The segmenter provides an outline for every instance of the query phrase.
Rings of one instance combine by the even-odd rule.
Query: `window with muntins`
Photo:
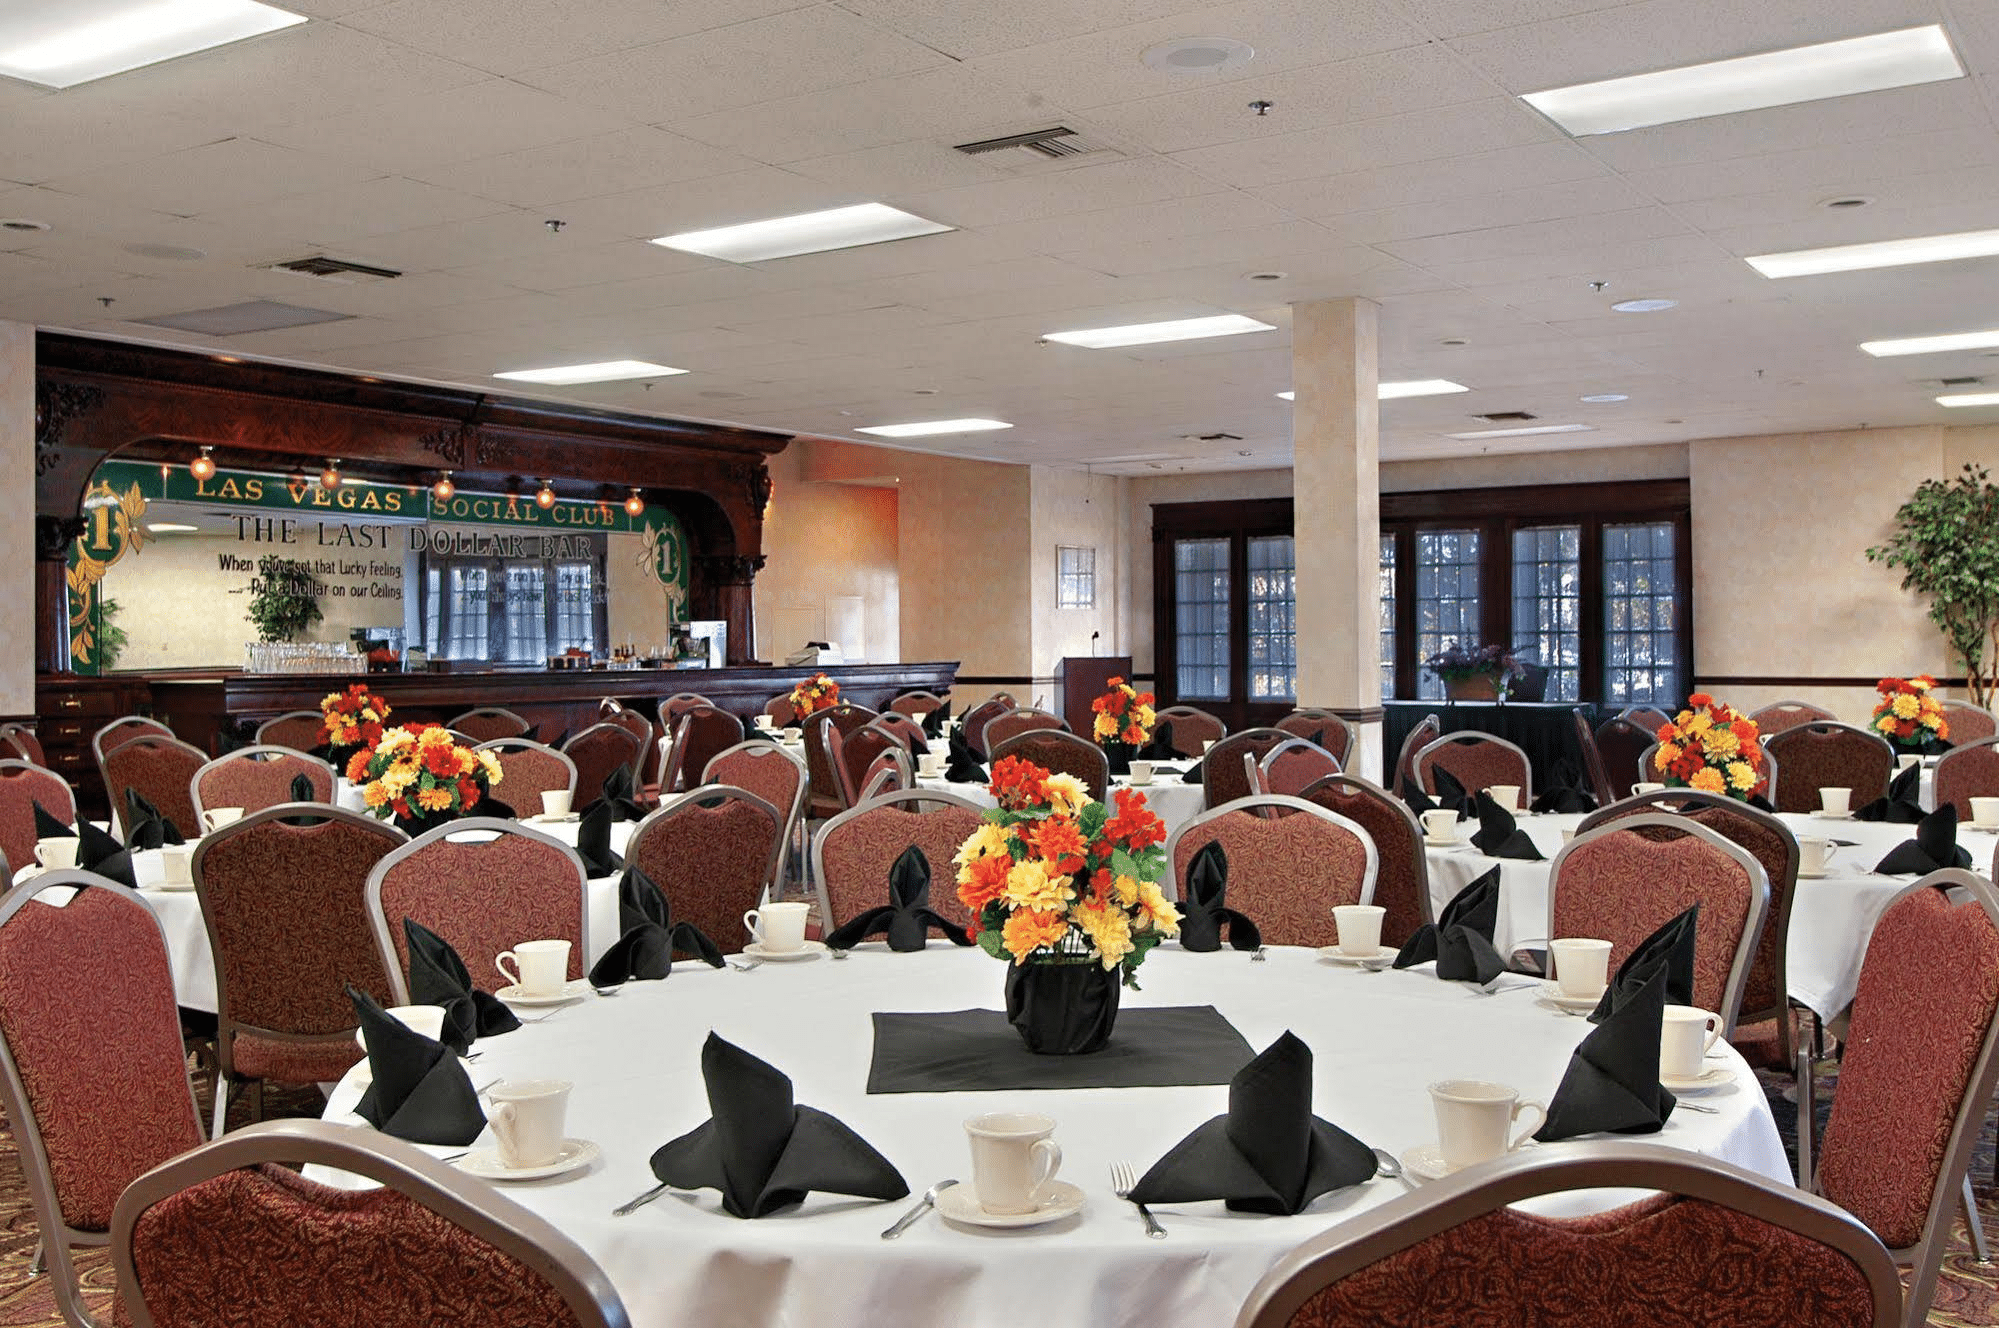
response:
[[[1513,534],[1512,585],[1512,648],[1523,663],[1536,663],[1549,669],[1545,701],[1575,701],[1580,695],[1581,643],[1581,529],[1575,525],[1517,528]]]
[[[1481,531],[1474,529],[1418,530],[1415,541],[1415,604],[1417,620],[1416,652],[1419,663],[1454,642],[1474,648],[1482,644],[1480,588]],[[1419,672],[1418,699],[1442,699],[1444,692],[1443,682],[1427,670]]]
[[[1247,540],[1249,696],[1254,700],[1295,700],[1297,655],[1295,603],[1295,550],[1292,536],[1253,537]]]
[[[1177,696],[1192,699],[1228,698],[1231,684],[1230,651],[1231,643],[1230,542],[1227,538],[1183,539],[1174,542]]]
[[[1670,521],[1606,525],[1603,530],[1606,701],[1626,704],[1649,703],[1677,704],[1684,694],[1678,666],[1683,653],[1678,636],[1678,564],[1675,527]]]

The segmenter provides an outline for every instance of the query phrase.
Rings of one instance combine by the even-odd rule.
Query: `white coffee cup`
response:
[[[1695,1007],[1679,1005],[1666,1005],[1662,1022],[1660,1068],[1661,1076],[1679,1079],[1691,1079],[1701,1075],[1703,1058],[1720,1036],[1720,1019],[1718,1015]]]
[[[1433,840],[1444,841],[1455,839],[1459,813],[1448,808],[1429,809],[1421,813],[1421,821],[1426,837]]]
[[[786,726],[780,730],[782,740],[787,743],[798,743],[802,736],[802,728]]]
[[[743,916],[744,925],[763,949],[774,952],[796,951],[804,946],[804,934],[809,906],[801,902],[765,903],[761,908],[748,911]]]
[[[573,1085],[567,1081],[542,1079],[504,1082],[490,1089],[485,1096],[494,1104],[486,1119],[498,1144],[500,1159],[509,1169],[543,1166],[556,1160],[564,1147],[566,1104]]]
[[[1820,793],[1822,813],[1829,816],[1844,817],[1850,813],[1851,790],[1847,788],[1821,788]]]
[[[1897,769],[1899,773],[1921,764],[1923,758],[1918,754],[1902,754],[1897,757]]]
[[[1969,801],[1972,825],[1981,828],[1999,828],[1999,797],[1971,797]]]
[[[567,940],[543,939],[518,943],[513,949],[501,952],[495,959],[496,968],[526,995],[535,996],[553,994],[566,985],[571,942]],[[511,959],[516,967],[510,970],[506,964]]]
[[[168,885],[192,885],[191,864],[193,849],[186,844],[176,845],[163,845],[159,851],[162,868],[162,881]]]
[[[1132,760],[1130,764],[1128,783],[1135,786],[1141,786],[1150,784],[1154,777],[1154,767],[1152,762],[1148,760]]]
[[[1640,781],[1632,784],[1632,792],[1633,796],[1648,794],[1661,791],[1667,787],[1664,783]]]
[[[1202,740],[1202,752],[1204,756],[1214,747],[1216,740]]]
[[[917,756],[917,768],[918,774],[924,777],[937,777],[942,773],[944,762],[944,757],[936,753],[927,751]]]
[[[384,1012],[413,1031],[432,1040],[440,1040],[446,1011],[442,1005],[407,1005],[386,1007]],[[366,1049],[365,1035],[361,1029],[356,1031],[356,1040]]]
[[[543,815],[551,819],[566,817],[571,810],[573,799],[573,791],[566,789],[542,791],[540,797]]]
[[[240,820],[245,812],[242,807],[217,807],[204,809],[201,814],[202,823],[206,830],[212,832]]]
[[[1519,1100],[1517,1090],[1502,1084],[1475,1080],[1449,1080],[1429,1085],[1436,1116],[1440,1148],[1446,1165],[1454,1170],[1487,1162],[1519,1147],[1546,1119],[1546,1108],[1538,1102]],[[1509,1139],[1511,1125],[1529,1110],[1534,1114],[1533,1123]]]
[[[1381,930],[1386,908],[1369,904],[1337,905],[1332,910],[1336,924],[1338,939],[1337,949],[1344,955],[1372,958],[1381,950]]]
[[[1800,853],[1800,874],[1815,876],[1824,874],[1838,846],[1828,839],[1801,836],[1798,841]]]
[[[67,869],[76,867],[80,842],[76,836],[59,836],[39,839],[35,843],[35,859],[42,867],[50,869]]]
[[[1556,982],[1563,995],[1583,999],[1600,996],[1608,984],[1608,962],[1612,947],[1609,940],[1577,938],[1562,938],[1551,941],[1549,947]]]
[[[1560,830],[1561,841],[1564,845],[1571,842],[1578,836],[1578,829],[1571,827],[1565,827]]]
[[[767,713],[755,715],[752,722],[757,729],[769,730],[775,727],[775,718]]]
[[[1498,807],[1509,812],[1517,812],[1520,808],[1521,786],[1495,784],[1487,786],[1486,791]]]
[[[1061,1148],[1051,1137],[1057,1123],[1050,1117],[1035,1113],[1000,1112],[976,1116],[964,1122],[972,1157],[974,1194],[981,1208],[993,1214],[1020,1214],[1032,1212],[1046,1201],[1063,1156]]]

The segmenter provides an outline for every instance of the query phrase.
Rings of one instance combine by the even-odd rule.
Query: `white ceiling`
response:
[[[1014,421],[1009,433],[942,438],[926,450],[1057,465],[1138,454],[1226,468],[1284,464],[1289,454],[1288,302],[1354,294],[1381,301],[1383,377],[1459,380],[1471,393],[1383,406],[1384,455],[1408,457],[1999,417],[1934,406],[1936,377],[1999,373],[1990,352],[1874,361],[1858,341],[1999,326],[1999,260],[1768,282],[1740,260],[1755,252],[1999,226],[1999,7],[1988,0],[1297,0],[565,0],[285,0],[311,24],[59,93],[0,81],[0,215],[49,222],[48,233],[0,232],[0,318],[494,389],[494,370],[631,357],[685,367],[685,377],[544,393],[619,408],[841,436],[862,425],[975,415]],[[1574,141],[1515,99],[1523,91],[1942,21],[1973,76],[1950,82]],[[959,227],[955,233],[740,267],[644,244],[661,234],[874,199]],[[1115,352],[1036,343],[1048,331],[1234,311],[1278,324],[1272,333]],[[126,321],[260,297],[349,312],[353,320],[221,340],[158,332]],[[1062,123],[1105,149],[1050,169],[961,155],[950,144]],[[1257,58],[1221,78],[1160,74],[1138,58],[1157,41],[1200,34],[1250,42]],[[1496,444],[1447,442],[1477,412],[1520,409],[1600,431]],[[406,271],[393,283],[338,285],[256,268],[318,252]],[[1616,315],[1609,303],[1646,295],[1681,301],[1662,315]],[[137,257],[127,245],[200,248],[197,262]],[[1854,193],[1875,201],[1847,212],[1818,205]],[[1577,403],[1604,391],[1630,394],[1618,406]]]

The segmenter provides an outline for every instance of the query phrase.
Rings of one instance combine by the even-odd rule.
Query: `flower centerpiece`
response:
[[[1876,684],[1881,699],[1873,711],[1871,727],[1895,746],[1911,753],[1930,752],[1949,736],[1949,726],[1940,699],[1933,693],[1937,680],[1927,674],[1905,679],[1883,678]]]
[[[1474,648],[1465,646],[1454,640],[1442,650],[1424,660],[1424,667],[1444,683],[1447,697],[1453,700],[1496,700],[1502,696],[1506,682],[1515,674],[1516,660],[1506,647],[1490,644]]]
[[[364,683],[354,683],[344,690],[327,694],[320,703],[322,718],[320,734],[321,744],[336,770],[345,770],[355,754],[377,742],[384,732],[384,722],[392,710],[386,700],[372,693]]]
[[[830,708],[837,704],[840,690],[839,684],[825,673],[820,672],[794,686],[788,698],[794,712],[794,724],[817,711]]]
[[[503,777],[495,755],[459,745],[443,726],[413,723],[384,730],[371,745],[355,753],[345,768],[346,777],[362,787],[363,803],[371,814],[381,819],[393,819],[399,827],[414,835],[472,812]]]
[[[987,954],[1010,960],[1005,993],[1008,1018],[1031,1052],[1072,1055],[1099,1050],[1108,1042],[1116,1019],[1121,985],[1137,987],[1136,973],[1150,949],[1179,929],[1179,913],[1157,884],[1165,869],[1165,826],[1135,791],[1119,789],[1114,809],[1091,798],[1081,780],[1010,756],[993,764],[990,790],[998,803],[955,856],[959,896],[974,918],[970,932]]]
[[[1154,693],[1140,692],[1123,677],[1115,676],[1107,680],[1108,692],[1092,701],[1094,738],[1106,753],[1112,774],[1129,773],[1131,760],[1139,747],[1151,740],[1155,726]]]
[[[1768,788],[1767,766],[1757,723],[1703,692],[1688,697],[1688,706],[1657,731],[1658,747],[1652,761],[1661,783],[1724,795],[1745,801]]]

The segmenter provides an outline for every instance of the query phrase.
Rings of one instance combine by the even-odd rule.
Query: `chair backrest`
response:
[[[1305,738],[1296,738],[1272,745],[1256,764],[1256,793],[1302,796],[1303,790],[1324,777],[1343,772],[1339,760],[1327,749]]]
[[[1851,805],[1856,808],[1885,796],[1896,765],[1893,749],[1883,738],[1850,725],[1814,721],[1788,729],[1764,741],[1767,752],[1782,764],[1783,780],[1770,799],[1779,812],[1808,812],[1820,809],[1820,790],[1831,786],[1851,789]]]
[[[676,717],[672,743],[659,780],[663,797],[682,787],[694,787],[714,756],[744,741],[744,725],[736,716],[706,703],[684,704]]]
[[[1186,872],[1197,852],[1210,842],[1220,842],[1228,861],[1227,905],[1255,921],[1265,944],[1319,946],[1333,944],[1337,936],[1331,909],[1338,905],[1372,902],[1379,869],[1376,845],[1361,825],[1319,805],[1289,796],[1246,797],[1209,810],[1183,823],[1169,838],[1166,848],[1176,899],[1184,898]]]
[[[37,835],[33,811],[36,801],[50,814],[67,825],[74,826],[77,819],[73,790],[59,774],[27,760],[0,759],[0,852],[14,869],[35,863],[34,851]]]
[[[26,760],[37,765],[48,766],[48,761],[44,749],[36,732],[25,725],[11,723],[0,725],[0,757]]]
[[[1596,938],[1612,942],[1609,962],[1613,972],[1652,933],[1694,904],[1700,905],[1695,941],[1694,1004],[1721,1016],[1724,1035],[1733,1033],[1768,906],[1769,885],[1761,864],[1742,847],[1689,817],[1657,813],[1626,817],[1578,837],[1558,850],[1550,866],[1548,938]]]
[[[1499,784],[1510,784],[1521,788],[1523,801],[1531,801],[1533,789],[1531,761],[1520,747],[1504,739],[1480,732],[1464,731],[1441,736],[1417,753],[1416,766],[1422,788],[1433,795],[1436,791],[1434,771],[1441,768],[1456,778],[1468,794]]]
[[[1155,723],[1170,723],[1172,744],[1175,751],[1184,756],[1195,757],[1202,756],[1205,742],[1219,742],[1228,732],[1225,722],[1210,712],[1188,705],[1174,705],[1155,711]]]
[[[1607,779],[1612,802],[1629,796],[1635,781],[1656,782],[1649,773],[1642,776],[1638,773],[1646,753],[1658,744],[1656,730],[1648,729],[1623,715],[1607,721],[1596,730],[1595,742]]]
[[[966,742],[983,759],[988,753],[984,738],[984,728],[989,721],[998,715],[1014,708],[1016,704],[1009,695],[997,694],[974,706],[964,715],[960,730]]]
[[[1318,708],[1300,708],[1278,720],[1274,726],[1296,736],[1309,740],[1330,753],[1343,769],[1354,747],[1357,738],[1352,724],[1334,711]]]
[[[113,720],[95,732],[92,738],[93,754],[101,767],[105,756],[118,747],[139,737],[149,735],[173,737],[173,732],[165,723],[147,717],[128,715]]]
[[[771,698],[763,708],[763,713],[772,717],[777,727],[790,727],[799,723],[799,717],[796,709],[787,694]]]
[[[1406,734],[1399,750],[1392,778],[1392,791],[1399,797],[1420,786],[1416,763],[1417,754],[1441,735],[1441,724],[1436,714],[1427,715]]]
[[[1572,710],[1574,733],[1584,775],[1592,795],[1600,807],[1617,801],[1620,795],[1613,787],[1595,734],[1591,728],[1587,711],[1580,706]]]
[[[448,721],[448,727],[464,734],[481,744],[503,739],[524,739],[533,737],[534,726],[522,716],[512,710],[500,707],[479,707],[464,712]]]
[[[691,922],[727,952],[739,952],[751,938],[744,925],[743,913],[760,905],[772,884],[784,838],[784,817],[778,808],[747,790],[726,785],[699,787],[668,801],[637,824],[625,851],[626,860],[649,876],[670,901],[675,920]]]
[[[493,739],[479,744],[474,750],[491,752],[502,769],[496,798],[524,818],[541,812],[540,793],[567,790],[574,797],[577,792],[577,768],[569,756],[545,745],[523,737]]]
[[[490,1186],[389,1135],[312,1120],[285,1120],[251,1126],[141,1175],[116,1207],[111,1244],[118,1281],[134,1328],[179,1328],[229,1319],[245,1323],[365,1322],[375,1328],[429,1328],[446,1312],[458,1328],[630,1328],[628,1314],[606,1275],[576,1243]],[[381,1188],[341,1190],[308,1180],[289,1167],[315,1163],[368,1178]]]
[[[1269,727],[1255,727],[1236,731],[1215,742],[1200,763],[1205,805],[1212,809],[1254,794],[1252,770],[1267,752],[1278,745],[1292,740],[1292,735],[1282,730]]]
[[[1383,944],[1400,946],[1421,926],[1434,920],[1421,827],[1407,803],[1363,777],[1333,773],[1314,782],[1297,796],[1361,825],[1376,846],[1377,874],[1372,903],[1383,907],[1382,936]]]
[[[302,775],[308,780],[314,795],[309,801],[331,803],[335,789],[335,772],[327,762],[291,748],[261,744],[239,748],[201,766],[190,782],[189,794],[198,818],[203,809],[214,807],[241,807],[246,814],[293,800],[292,781]],[[180,827],[189,835],[199,834],[200,825]]]
[[[635,751],[629,762],[636,786],[645,783],[646,765],[653,757],[658,736],[651,720],[639,711],[627,708],[612,702],[616,708],[606,713],[603,722],[613,724],[627,731],[635,740]]]
[[[899,712],[889,711],[878,716],[870,725],[892,735],[913,755],[928,750],[928,738],[919,722]]]
[[[931,870],[930,908],[952,923],[964,928],[973,920],[957,894],[957,870],[953,860],[960,846],[983,822],[983,811],[973,803],[947,793],[916,789],[878,795],[828,820],[813,840],[810,861],[825,925],[829,930],[873,907],[888,904],[888,872],[902,852],[912,844],[922,850]]]
[[[493,818],[468,818],[433,829],[395,849],[374,866],[366,884],[366,915],[396,1003],[406,1003],[408,952],[403,920],[410,917],[439,935],[460,954],[476,987],[492,993],[508,983],[493,963],[496,955],[528,939],[569,939],[569,978],[582,977],[590,952],[586,869],[577,851],[562,842],[514,822]]]
[[[858,802],[876,758],[888,751],[907,752],[900,740],[890,732],[871,723],[849,733],[843,733],[837,725],[829,724],[818,730],[826,746],[843,808]]]
[[[1966,743],[1999,736],[1999,718],[1990,710],[1962,700],[1946,700],[1941,704],[1949,731],[1949,741],[1961,747]]]
[[[199,749],[171,737],[148,733],[124,742],[106,752],[100,764],[109,805],[114,815],[122,816],[127,803],[127,789],[135,789],[188,836],[200,833],[199,819],[191,793],[193,778],[208,760]]]
[[[1028,761],[1055,774],[1073,775],[1085,784],[1092,799],[1107,802],[1110,777],[1108,758],[1104,750],[1093,742],[1069,731],[1038,728],[1021,732],[994,744],[989,754],[993,763],[1010,756]]]
[[[669,734],[674,731],[681,716],[697,707],[715,708],[714,703],[704,696],[690,692],[680,692],[662,699],[655,708],[660,730]]]
[[[300,710],[281,714],[260,724],[255,731],[254,742],[259,745],[281,747],[301,752],[309,752],[325,743],[324,717],[320,712],[313,710]]]
[[[870,765],[863,780],[856,805],[887,793],[905,790],[915,786],[914,774],[908,754],[898,748],[884,751]]]
[[[1947,804],[1954,806],[1961,822],[1971,819],[1970,798],[1999,796],[1999,738],[1987,736],[1959,742],[1952,727],[1953,747],[1939,760],[1934,772],[1934,804],[1937,808]]]
[[[1656,733],[1658,729],[1670,723],[1672,718],[1664,711],[1654,706],[1635,705],[1626,707],[1617,717],[1628,719],[1638,726],[1650,732]]]
[[[744,741],[719,753],[708,762],[701,775],[701,785],[721,784],[747,789],[783,813],[787,832],[798,822],[808,785],[805,763],[777,742],[757,739]]]
[[[1017,707],[994,716],[986,722],[982,735],[984,747],[989,756],[1001,743],[1018,734],[1041,729],[1067,731],[1069,727],[1066,721],[1050,712],[1033,707]]]
[[[917,689],[899,694],[891,700],[888,707],[889,711],[919,720],[945,704],[944,699],[927,690]]]
[[[1748,718],[1758,725],[1761,735],[1765,738],[1801,725],[1818,722],[1834,722],[1837,718],[1832,712],[1811,703],[1794,700],[1787,700],[1768,704],[1751,713]]]
[[[1648,1328],[1697,1328],[1810,1323],[1819,1328],[1893,1328],[1902,1318],[1901,1284],[1891,1256],[1864,1226],[1831,1204],[1733,1165],[1667,1145],[1577,1141],[1558,1149],[1525,1150],[1462,1172],[1344,1221],[1285,1256],[1258,1282],[1236,1320],[1236,1328],[1371,1328],[1384,1324],[1443,1324],[1467,1321],[1466,1288],[1495,1288],[1480,1304],[1479,1322],[1490,1327],[1587,1328],[1633,1320],[1634,1305]],[[1655,1192],[1633,1204],[1583,1216],[1551,1219],[1512,1207],[1525,1199],[1602,1187]]]
[[[805,716],[799,723],[807,764],[812,802],[826,814],[848,805],[829,745],[828,734],[836,730],[843,738],[863,728],[877,717],[876,711],[842,702]]]
[[[604,784],[619,767],[631,768],[640,758],[647,743],[631,730],[617,723],[606,721],[588,726],[562,744],[561,750],[573,763],[577,772],[576,793],[581,800],[588,802],[600,796]]]
[[[1910,1324],[1924,1322],[1970,1157],[1999,1077],[1994,1051],[1999,1025],[1999,897],[1975,872],[1950,870],[1932,874],[1897,894],[1874,926],[1861,968],[1831,1114],[1818,1155],[1817,1190],[1853,1214],[1915,1269],[1908,1297]]]

